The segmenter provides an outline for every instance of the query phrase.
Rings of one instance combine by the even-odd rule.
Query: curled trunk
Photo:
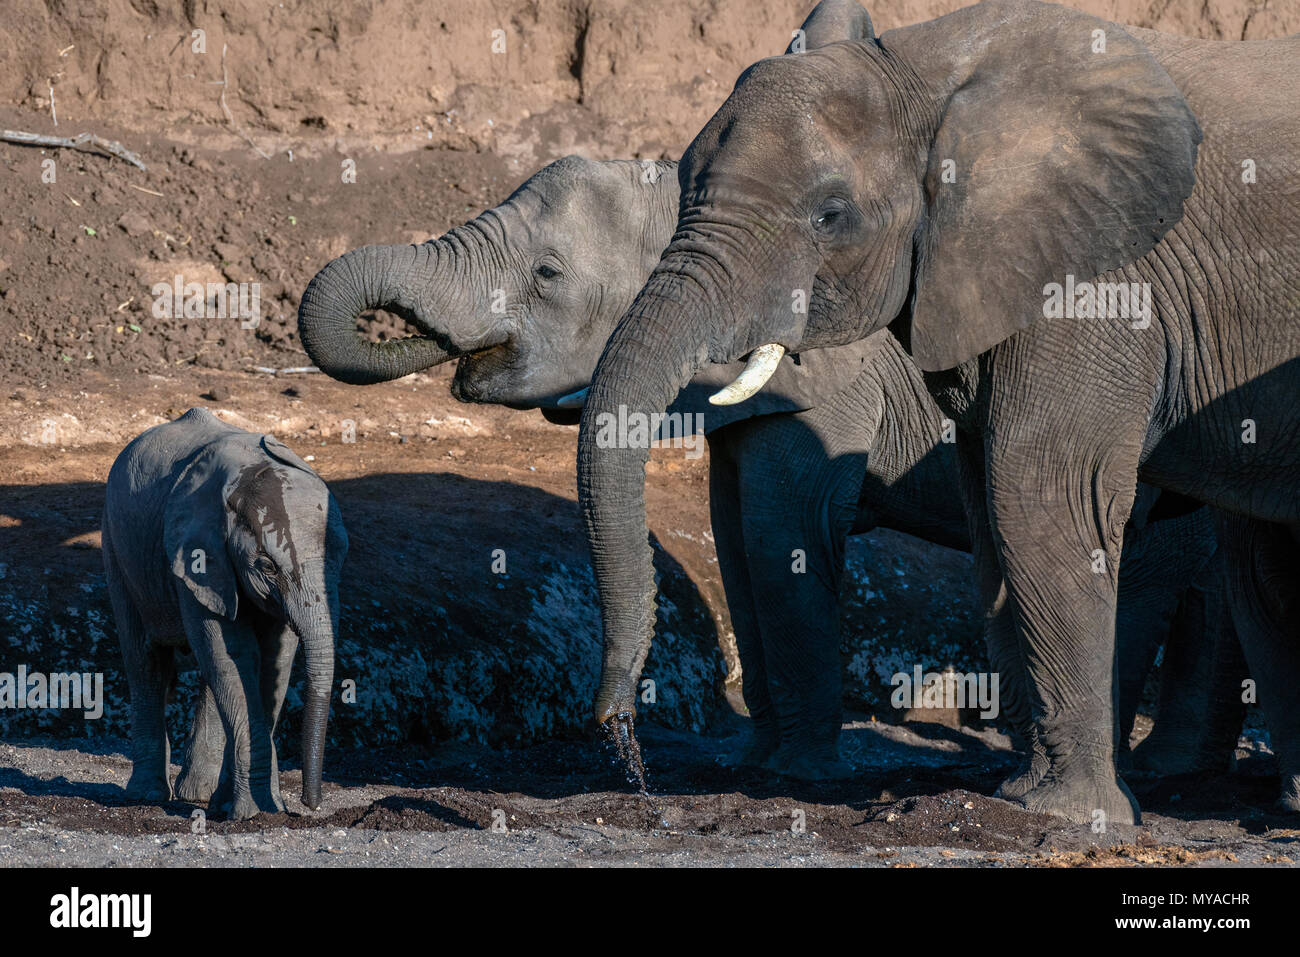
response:
[[[299,331],[304,349],[322,371],[349,384],[370,384],[398,378],[503,341],[490,330],[468,331],[465,284],[458,275],[468,269],[465,259],[483,240],[479,232],[464,227],[439,240],[417,245],[359,247],[330,262],[310,281],[299,306]],[[424,334],[382,342],[370,342],[359,333],[355,321],[362,312],[383,308],[414,324]]]

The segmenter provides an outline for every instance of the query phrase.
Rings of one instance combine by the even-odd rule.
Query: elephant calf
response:
[[[273,437],[250,433],[222,422],[204,409],[194,408],[172,422],[150,428],[131,442],[117,458],[108,477],[102,537],[106,576],[129,683],[133,769],[126,791],[133,799],[167,801],[172,794],[167,775],[169,746],[164,717],[165,699],[175,674],[174,651],[187,643],[199,664],[203,682],[177,797],[193,801],[213,800],[225,765],[229,776],[214,804],[229,802],[230,817],[243,820],[261,811],[283,811],[273,737],[299,638],[302,642],[308,671],[303,736],[303,804],[314,809],[320,805],[321,771],[339,613],[338,582],[348,543],[338,507],[324,482],[300,458]]]

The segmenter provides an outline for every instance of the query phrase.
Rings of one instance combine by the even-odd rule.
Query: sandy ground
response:
[[[411,865],[824,866],[1293,866],[1300,857],[1300,828],[1267,810],[1277,778],[1256,772],[1268,763],[1243,751],[1238,774],[1136,785],[1147,812],[1140,827],[1115,826],[1100,834],[984,796],[1014,763],[1005,738],[995,732],[855,720],[844,727],[844,752],[856,770],[855,779],[834,785],[803,786],[731,765],[743,738],[738,718],[731,732],[709,738],[645,727],[641,736],[652,790],[649,802],[625,784],[611,748],[595,741],[557,742],[517,751],[454,747],[330,754],[323,807],[308,813],[297,799],[300,774],[285,770],[282,780],[288,813],[237,823],[205,818],[194,805],[138,806],[125,803],[121,788],[131,769],[121,742],[33,741],[0,745],[0,859],[6,866],[406,866]]]

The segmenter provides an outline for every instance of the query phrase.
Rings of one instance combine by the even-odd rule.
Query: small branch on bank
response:
[[[127,149],[117,142],[104,139],[86,131],[74,137],[58,137],[21,131],[5,130],[0,130],[0,140],[20,145],[40,146],[58,148],[66,148],[116,157],[125,160],[145,172],[147,168],[138,155]]]
[[[311,366],[280,368],[257,366],[251,366],[248,371],[275,376],[297,374],[308,374],[319,373],[322,371],[317,367]]]
[[[226,66],[227,45],[223,42],[222,55],[222,79],[221,84],[220,105],[228,123],[235,133],[245,140],[258,155],[269,160],[271,156],[259,148],[249,135],[244,132],[235,124],[233,116],[226,102],[226,94],[228,83],[228,76]]]

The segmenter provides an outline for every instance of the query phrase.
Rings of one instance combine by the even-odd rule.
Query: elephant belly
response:
[[[133,596],[151,644],[160,647],[189,647],[178,603],[174,595],[161,595],[155,594],[146,596]]]
[[[1295,525],[1300,519],[1300,358],[1287,361],[1235,388],[1229,389],[1163,432],[1153,444],[1139,471],[1141,480],[1226,510],[1268,522]]]

